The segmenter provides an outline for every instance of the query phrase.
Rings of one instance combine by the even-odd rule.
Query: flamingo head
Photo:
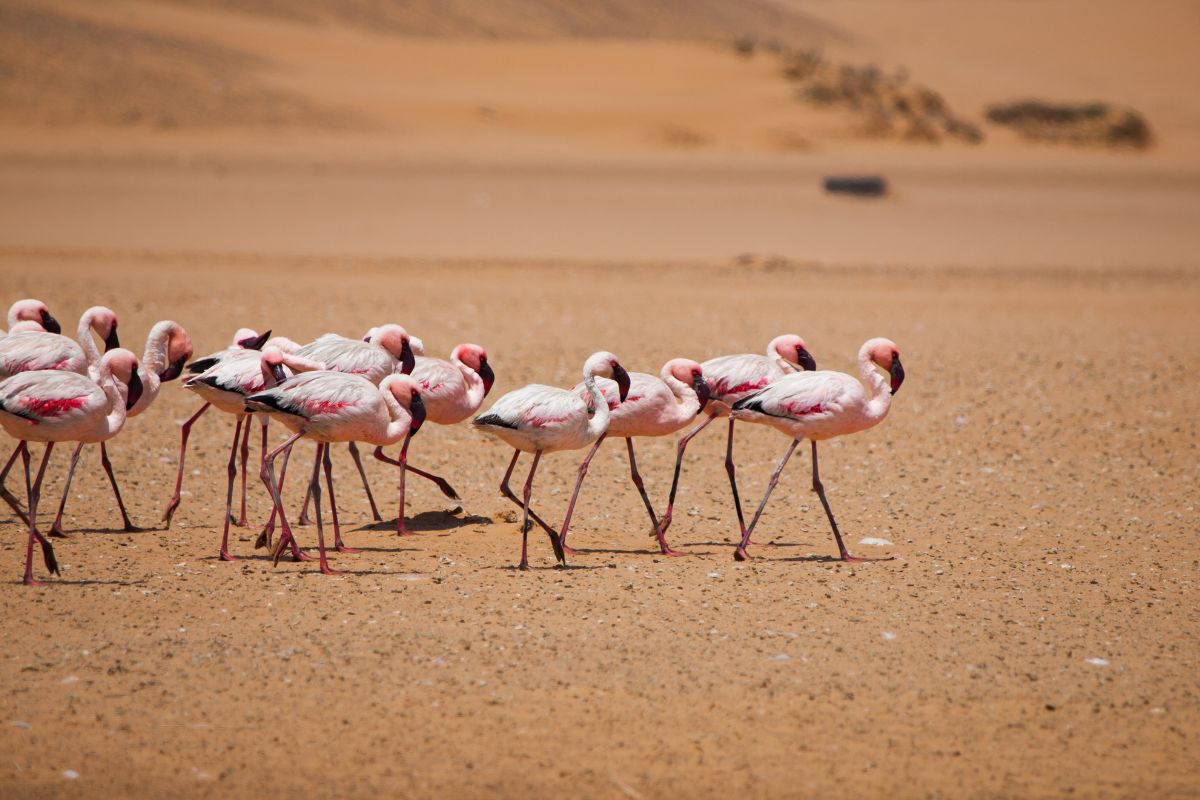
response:
[[[703,410],[711,397],[711,390],[704,379],[701,365],[691,359],[680,358],[672,360],[666,364],[663,371],[671,375],[678,380],[686,384],[691,385],[696,394],[699,401],[699,406],[696,412],[698,416]]]
[[[406,374],[396,374],[388,377],[386,387],[399,404],[407,409],[411,417],[410,434],[416,434],[426,418],[426,410],[416,380]]]
[[[901,362],[898,346],[890,340],[882,337],[872,339],[863,345],[862,350],[874,364],[889,373],[891,394],[897,393],[905,378],[905,372]]]
[[[486,350],[477,344],[464,343],[457,346],[452,353],[451,357],[460,361],[479,375],[484,387],[484,397],[488,394],[494,383],[495,377],[494,373],[488,362]]]
[[[375,329],[370,343],[381,346],[400,362],[400,370],[402,374],[410,374],[415,366],[415,356],[411,344],[410,336],[404,328],[397,324],[386,324]]]
[[[273,336],[267,340],[263,346],[264,348],[274,346],[286,354],[294,354],[301,349],[301,345],[288,337],[278,336]]]
[[[160,381],[165,382],[173,380],[179,377],[183,370],[187,361],[192,357],[193,351],[192,340],[184,328],[173,322],[168,336],[167,349],[167,366],[158,376]]]
[[[601,351],[591,355],[584,364],[583,374],[585,379],[596,377],[605,377],[614,380],[618,386],[620,402],[624,402],[628,394],[630,386],[630,378],[626,370],[622,367],[614,354],[606,351]]]
[[[105,306],[95,306],[84,312],[84,318],[88,320],[91,330],[105,342],[105,352],[110,351],[120,346],[117,330],[118,326],[117,314]]]
[[[787,362],[798,366],[805,371],[815,371],[817,367],[816,362],[808,351],[804,341],[800,336],[792,334],[784,334],[773,339],[768,348],[768,357],[780,357]]]
[[[36,323],[40,326],[40,330],[57,334],[61,333],[61,325],[50,313],[45,303],[39,300],[31,299],[25,299],[15,302],[8,313],[10,327],[21,321],[27,321]]]
[[[245,328],[241,328],[236,333],[234,339],[234,346],[242,349],[251,350],[261,350],[265,344],[271,337],[271,331],[269,330],[259,334],[251,329]]]
[[[284,354],[282,350],[273,346],[267,346],[262,350],[261,359],[261,366],[264,376],[269,376],[276,386],[286,381],[288,376],[284,370]]]
[[[106,352],[101,363],[106,365],[114,378],[126,386],[126,410],[132,408],[142,396],[143,390],[143,384],[138,373],[139,362],[135,354],[125,348],[114,348]]]

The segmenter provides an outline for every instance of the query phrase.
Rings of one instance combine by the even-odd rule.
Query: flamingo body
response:
[[[494,376],[483,348],[472,344],[461,344],[454,349],[449,361],[430,357],[416,357],[412,374],[419,387],[429,421],[444,425],[456,424],[476,413],[494,382]]]

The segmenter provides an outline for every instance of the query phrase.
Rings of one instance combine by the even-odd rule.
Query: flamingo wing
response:
[[[21,372],[43,370],[65,370],[82,373],[86,370],[86,359],[79,344],[62,335],[31,331],[11,334],[0,341],[0,377],[7,377]]]
[[[500,398],[487,413],[476,418],[474,424],[478,426],[492,426],[523,430],[553,429],[588,414],[586,402],[571,390],[566,390],[556,387],[534,384],[509,393]]]
[[[702,363],[702,368],[704,377],[709,386],[714,398],[727,402],[732,402],[764,388],[782,374],[778,367],[765,357],[751,354],[719,357]]]
[[[269,390],[257,393],[247,398],[246,405],[257,411],[282,413],[311,420],[327,415],[345,415],[353,413],[353,409],[369,407],[379,397],[379,391],[372,382],[360,376],[327,370],[302,373]]]
[[[393,369],[396,361],[382,348],[368,343],[331,334],[327,334],[304,346],[297,351],[296,355],[324,364],[329,371],[335,371],[355,375],[365,375],[376,382]]]
[[[863,397],[862,385],[849,375],[830,371],[794,373],[781,378],[766,388],[740,400],[733,405],[734,412],[748,412],[774,418],[805,422],[814,422],[832,418]]]
[[[465,393],[466,388],[461,371],[453,364],[442,359],[423,357],[418,357],[411,376],[418,384],[421,397],[426,404],[435,403],[444,400],[452,400]]]
[[[0,413],[23,419],[32,424],[39,424],[49,421],[66,421],[90,415],[97,409],[106,405],[106,398],[102,390],[86,377],[76,373],[57,370],[42,370],[21,373],[0,383]]]

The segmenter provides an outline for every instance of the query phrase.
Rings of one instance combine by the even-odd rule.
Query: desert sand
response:
[[[0,653],[0,794],[7,797],[559,796],[1194,797],[1200,794],[1196,592],[1200,305],[1200,104],[1188,88],[1195,48],[1168,46],[1197,20],[1189,3],[1044,3],[1046,27],[1031,34],[1013,6],[997,2],[701,3],[684,25],[675,5],[507,3],[428,5],[184,2],[53,2],[0,7],[0,94],[0,273],[4,302],[38,296],[66,323],[95,302],[119,311],[123,344],[135,348],[156,319],[176,318],[208,354],[244,324],[306,341],[329,330],[352,334],[397,320],[443,356],[460,340],[483,343],[498,376],[492,397],[530,382],[573,385],[589,352],[610,348],[628,368],[655,373],[666,359],[761,351],[778,332],[801,333],[822,368],[852,371],[858,345],[879,334],[900,343],[908,378],[882,426],[822,448],[822,477],[851,549],[894,561],[840,564],[802,452],[790,462],[745,564],[731,558],[737,529],[716,428],[690,448],[671,541],[683,557],[658,555],[619,443],[607,443],[594,461],[573,522],[570,568],[557,569],[545,537],[531,536],[532,572],[515,571],[521,541],[514,510],[496,491],[510,452],[464,427],[427,426],[414,438],[411,461],[453,482],[462,506],[410,479],[407,538],[395,537],[395,472],[367,464],[386,519],[373,525],[348,457],[334,454],[339,508],[353,553],[334,556],[335,578],[252,549],[270,501],[252,478],[249,527],[234,530],[235,565],[216,561],[231,420],[208,414],[193,432],[183,504],[170,531],[158,522],[173,483],[179,425],[199,403],[174,383],[110,447],[139,533],[124,533],[93,452],[77,475],[58,552],[64,573],[35,591],[18,584],[25,534],[13,515],[0,516],[4,646]],[[844,57],[907,67],[974,120],[985,102],[1029,95],[1130,103],[1155,125],[1156,146],[1142,153],[1029,145],[992,128],[980,147],[864,140],[845,116],[799,105],[767,54],[737,57],[729,42],[739,34],[770,35]],[[736,453],[744,503],[755,506],[787,441],[774,430],[741,425]],[[579,456],[556,453],[539,469],[534,506],[561,520]],[[833,171],[882,171],[893,195],[865,202],[822,195],[819,178]],[[666,502],[674,440],[638,442],[639,465],[653,499]],[[60,493],[67,455],[56,452],[42,507],[48,516]]]

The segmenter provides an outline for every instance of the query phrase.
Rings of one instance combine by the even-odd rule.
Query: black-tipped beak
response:
[[[372,337],[369,333],[368,335],[364,336],[362,340],[363,342],[370,343]]]
[[[41,324],[45,331],[56,334],[61,334],[61,324],[47,311],[41,311]]]
[[[890,369],[891,389],[892,396],[897,393],[903,382],[905,377],[905,372],[901,363],[899,354],[893,356],[892,364]]]
[[[805,371],[817,371],[817,366],[815,360],[807,350],[802,346],[797,346],[796,351],[796,363],[800,365]]]
[[[614,364],[612,368],[613,373],[612,378],[617,383],[619,391],[619,398],[622,403],[626,400],[630,387],[630,377],[626,370],[619,364]]]
[[[479,367],[477,371],[484,385],[484,395],[487,395],[494,384],[495,378],[494,372],[488,363],[486,357],[481,357]]]
[[[415,357],[412,351],[409,340],[407,338],[403,340],[402,350],[400,355],[401,371],[404,374],[411,374],[415,366]]]
[[[163,372],[159,373],[159,380],[162,382],[168,382],[177,378],[180,376],[184,368],[188,356],[184,356],[171,363]]]
[[[245,349],[257,351],[261,350],[272,334],[272,330],[268,330],[257,336],[244,338],[238,341],[238,345]]]
[[[138,370],[134,370],[127,385],[128,390],[127,392],[126,411],[130,409],[136,404],[143,394],[143,384],[137,371]]]
[[[105,341],[105,352],[110,351],[121,346],[120,345],[117,330],[117,324],[114,322],[104,341]]]
[[[270,370],[274,381],[277,386],[281,384],[287,380],[287,376],[282,365],[277,363],[270,365]]]
[[[699,406],[696,413],[698,415],[703,411],[711,397],[711,389],[703,378],[701,374],[697,373],[694,375],[693,386],[699,401]]]
[[[420,428],[426,417],[426,409],[420,394],[414,391],[411,397],[410,406],[410,414],[412,418],[410,429],[410,433],[415,434]]]

